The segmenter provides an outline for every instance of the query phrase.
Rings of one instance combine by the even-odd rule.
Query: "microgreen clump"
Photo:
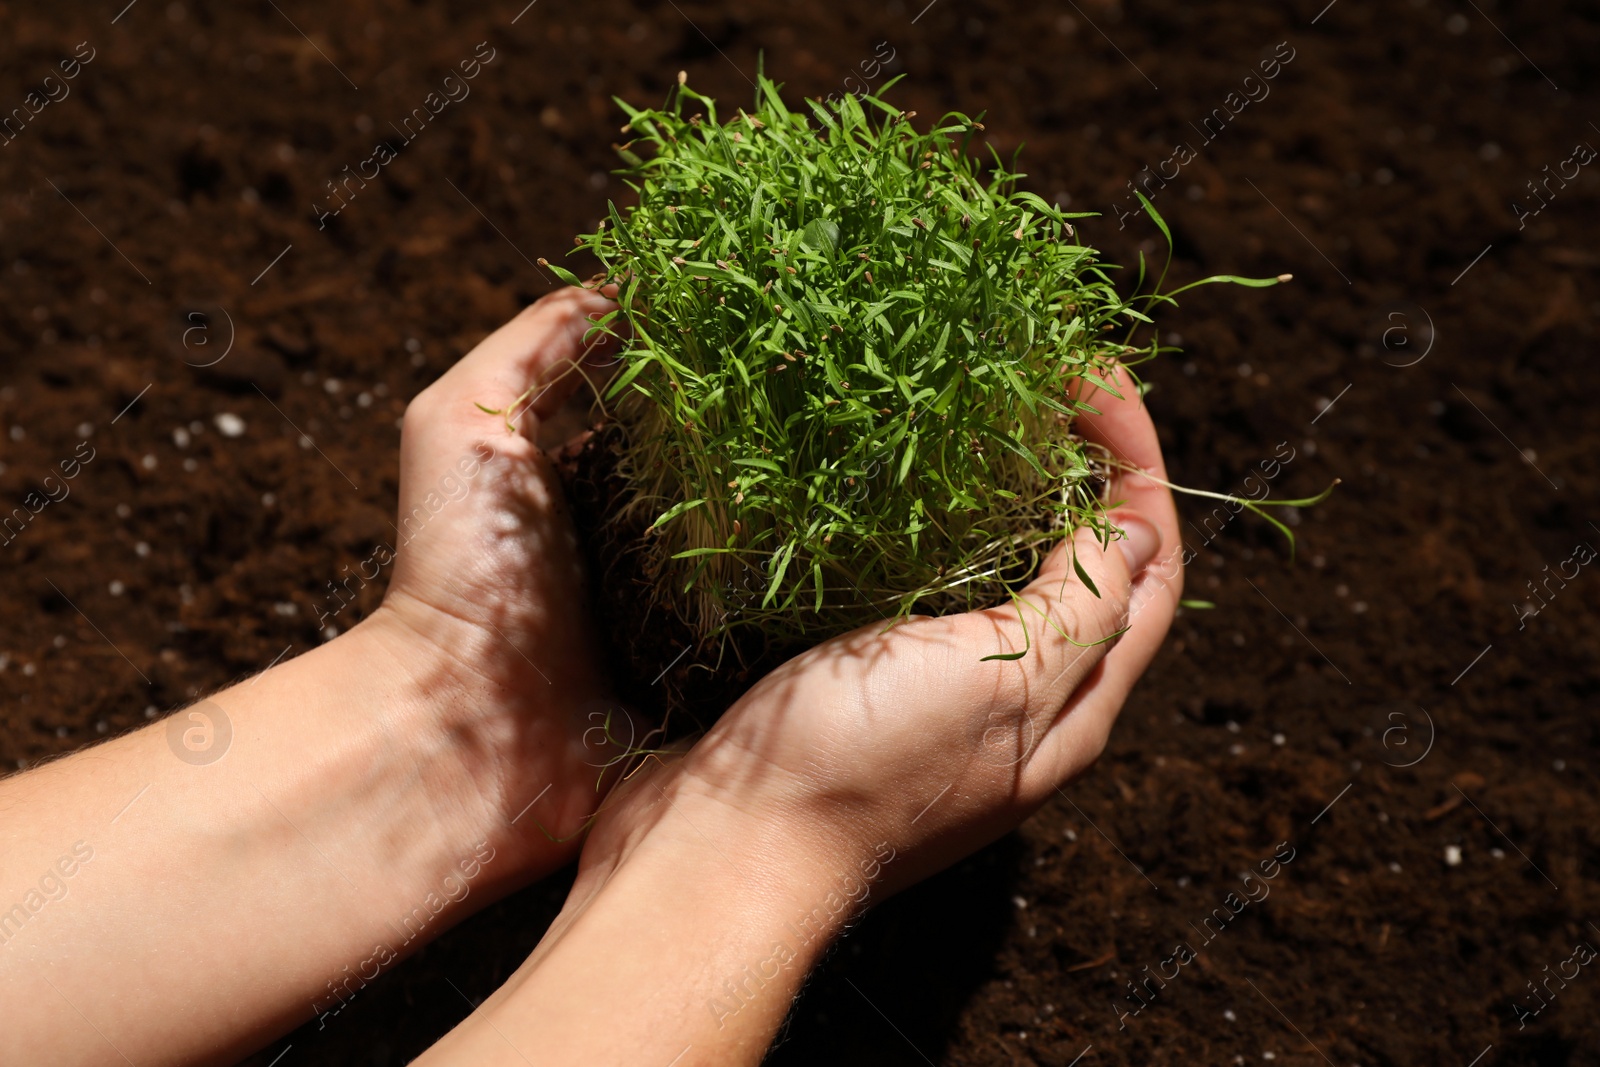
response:
[[[1074,417],[1091,408],[1113,362],[1133,366],[1160,351],[1153,336],[1142,348],[1129,344],[1160,291],[1125,301],[1071,222],[1077,218],[1017,186],[1023,175],[973,150],[982,122],[953,112],[923,131],[878,93],[791,110],[763,74],[753,110],[726,115],[682,81],[661,110],[624,107],[632,140],[619,146],[638,204],[610,210],[597,232],[578,239],[603,264],[601,283],[617,285],[619,308],[596,327],[619,338],[619,366],[603,397],[624,433],[618,464],[629,491],[619,506],[617,529],[645,529],[645,571],[658,595],[703,641],[749,625],[777,639],[826,636],[870,621],[990,605],[1014,595],[1056,543],[1087,526],[1107,545],[1116,534],[1101,493],[1114,462],[1073,433]]]

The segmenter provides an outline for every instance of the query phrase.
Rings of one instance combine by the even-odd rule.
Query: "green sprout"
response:
[[[595,284],[616,285],[619,307],[593,329],[617,337],[619,366],[602,397],[623,434],[617,469],[627,485],[610,528],[644,533],[644,570],[656,597],[704,643],[748,626],[775,640],[827,637],[877,619],[889,624],[914,612],[962,611],[1012,600],[1055,544],[1088,527],[1105,546],[1117,535],[1103,494],[1118,461],[1073,432],[1115,363],[1129,368],[1170,349],[1130,344],[1153,304],[1173,299],[1159,290],[1125,301],[1070,221],[1093,213],[1067,213],[1017,186],[1023,175],[971,151],[982,122],[954,111],[923,132],[878,92],[792,111],[762,73],[753,109],[723,117],[714,101],[680,82],[660,111],[623,106],[633,140],[617,147],[638,200],[577,241],[604,266]],[[1205,278],[1262,287],[1281,279]],[[582,284],[570,271],[540,261],[570,284]],[[1074,572],[1098,596],[1081,565]]]

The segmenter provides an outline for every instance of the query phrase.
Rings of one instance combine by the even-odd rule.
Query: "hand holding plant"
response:
[[[518,829],[536,848],[552,847],[538,828],[561,840],[575,835],[601,800],[598,769],[610,759],[599,725],[610,706],[607,668],[598,661],[587,616],[580,554],[553,466],[537,443],[541,421],[558,409],[582,380],[571,368],[586,357],[597,358],[610,343],[605,337],[584,339],[592,319],[615,306],[598,292],[574,289],[547,296],[494,333],[409,404],[401,444],[400,548],[381,613],[401,623],[411,646],[403,655],[426,668],[464,714],[460,729],[478,732],[493,779],[480,781],[478,788],[504,806],[507,820],[537,796],[540,802],[518,820]],[[473,406],[484,399],[502,399],[512,433]]]
[[[687,1043],[693,1050],[683,1063],[758,1063],[809,967],[852,914],[824,905],[856,871],[878,870],[875,900],[929,875],[1013,828],[1097,758],[1129,690],[1154,655],[1175,613],[1182,587],[1177,520],[1152,423],[1126,372],[1114,369],[1109,383],[1120,394],[1082,422],[1084,434],[1123,462],[1108,519],[1125,534],[1105,549],[1089,530],[1057,548],[1015,604],[970,613],[868,625],[809,650],[763,679],[685,754],[660,753],[618,788],[590,831],[568,906],[541,948],[477,1016],[437,1047],[441,1063],[500,1055],[499,1040],[538,1042],[553,1063],[579,1062],[576,1050],[601,1061],[671,1060]],[[609,1018],[603,1034],[587,1024],[580,993],[601,985],[635,1010]],[[1031,640],[1030,654],[1013,660],[984,658],[1021,650]],[[1100,595],[1076,575],[1072,552]],[[1034,620],[1025,630],[1017,609]]]
[[[820,841],[847,854],[887,838],[902,857],[888,880],[893,889],[918,880],[1012,828],[1097,757],[1133,683],[1148,665],[1170,624],[1181,593],[1180,538],[1171,493],[1157,480],[1166,478],[1153,426],[1125,371],[1112,371],[1121,394],[1083,422],[1086,435],[1137,469],[1117,477],[1109,519],[1123,534],[1106,550],[1087,529],[1054,551],[1015,605],[1009,603],[971,613],[871,624],[818,646],[778,668],[755,686],[681,760],[636,775],[600,816],[584,851],[586,865],[613,850],[621,826],[669,815],[660,794],[712,798],[782,828],[777,832]],[[1017,659],[991,658],[1020,650],[1032,640],[1031,654]],[[1073,552],[1099,594],[1075,574]]]

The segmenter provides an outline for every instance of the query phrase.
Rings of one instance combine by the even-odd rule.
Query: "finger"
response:
[[[1112,728],[1133,688],[1156,655],[1175,614],[1180,594],[1173,577],[1182,573],[1175,556],[1171,572],[1158,563],[1148,567],[1137,579],[1131,592],[1127,631],[1069,697],[1058,716],[1054,728],[1045,731],[1025,770],[1024,791],[1038,801],[1047,799],[1057,787],[1087,767],[1102,753]]]
[[[1082,415],[1078,424],[1085,437],[1105,447],[1125,468],[1114,480],[1110,493],[1121,504],[1110,513],[1111,522],[1131,531],[1142,520],[1159,534],[1160,546],[1148,564],[1136,574],[1127,599],[1127,630],[1065,702],[1054,728],[1046,732],[1028,769],[1034,786],[1047,792],[1098,756],[1131,688],[1153,659],[1175,616],[1183,585],[1183,547],[1171,491],[1165,486],[1166,472],[1153,422],[1127,370],[1117,367],[1105,381],[1111,390],[1098,390],[1092,402],[1100,413]]]
[[[987,670],[962,672],[974,689],[962,697],[1003,713],[1013,710],[1027,715],[1036,736],[1042,735],[1072,692],[1102,659],[1124,623],[1132,574],[1146,560],[1127,557],[1120,544],[1102,545],[1093,529],[1081,528],[1048,557],[1038,576],[1011,602],[956,618],[959,648],[982,657],[1023,653],[1017,659],[980,662]],[[1159,547],[1153,528],[1147,525],[1127,540],[1131,549],[1137,542],[1148,555]]]
[[[603,359],[607,344],[603,334],[584,340],[595,319],[616,307],[603,293],[573,287],[545,296],[485,339],[411,403],[419,412],[419,445],[453,452],[459,450],[463,435],[480,435],[508,422],[524,437],[533,441],[539,420],[556,410],[584,382],[577,365],[585,359]],[[482,408],[499,409],[501,416],[485,414]]]
[[[1159,531],[1162,549],[1154,563],[1175,571],[1168,580],[1181,594],[1183,569],[1175,563],[1182,552],[1182,538],[1175,504],[1166,483],[1168,479],[1158,437],[1147,405],[1139,393],[1131,373],[1119,365],[1103,378],[1096,375],[1074,382],[1076,398],[1095,407],[1096,413],[1082,412],[1074,425],[1089,440],[1107,450],[1119,468],[1108,489],[1108,499],[1117,504],[1110,515],[1113,524],[1132,516],[1149,523]]]
[[[1109,492],[1120,505],[1109,514],[1119,552],[1107,552],[1090,529],[1077,530],[1071,543],[1057,548],[1023,596],[1023,601],[976,614],[994,624],[1002,613],[1011,616],[1011,624],[996,632],[997,639],[1016,643],[1007,653],[1026,647],[1029,622],[1042,639],[1037,650],[1018,661],[1029,665],[1019,682],[1031,689],[1035,703],[1057,698],[1057,707],[1105,653],[1105,646],[1080,647],[1115,632],[1121,625],[1133,577],[1151,563],[1171,573],[1163,588],[1181,590],[1180,541],[1175,507],[1165,485],[1165,468],[1153,423],[1130,372],[1114,365],[1105,376],[1074,382],[1075,397],[1096,410],[1080,414],[1076,426],[1085,437],[1105,448],[1124,469],[1115,476]],[[1077,575],[1074,556],[1101,595],[1097,596]]]
[[[604,329],[596,328],[600,319],[617,310],[614,300],[615,285],[601,289],[599,304],[592,300],[593,290],[569,290],[580,295],[576,312],[569,314],[564,323],[568,334],[557,336],[569,346],[563,350],[559,345],[542,351],[527,375],[529,380],[525,387],[527,419],[522,419],[522,404],[511,410],[511,420],[524,435],[534,440],[538,420],[547,419],[567,403],[574,393],[585,388],[600,389],[599,382],[609,376],[606,368],[614,364],[618,346],[615,334],[621,322],[617,320],[606,323]],[[577,312],[584,316],[580,324]]]

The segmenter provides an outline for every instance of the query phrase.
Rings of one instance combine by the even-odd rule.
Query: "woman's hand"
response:
[[[596,778],[609,753],[583,742],[604,737],[586,715],[605,690],[586,635],[577,554],[550,465],[532,442],[539,420],[580,378],[562,373],[583,355],[587,315],[610,307],[595,293],[570,291],[543,300],[484,342],[410,406],[405,421],[395,574],[385,604],[350,631],[157,723],[0,782],[0,1004],[29,1005],[0,1027],[0,1063],[229,1063],[274,1035],[316,1016],[325,1027],[395,962],[469,913],[570,859],[578,844],[549,837],[576,834],[600,801]],[[478,410],[512,403],[530,397],[506,418]]]
[[[813,839],[824,851],[865,856],[886,841],[898,857],[883,871],[882,890],[890,893],[944,867],[1014,827],[1096,759],[1133,684],[1149,663],[1169,626],[1182,589],[1176,512],[1168,489],[1139,474],[1127,474],[1111,490],[1123,502],[1111,516],[1123,535],[1104,551],[1088,529],[1054,552],[1018,603],[942,618],[913,617],[887,631],[878,623],[822,645],[786,664],[755,686],[684,759],[656,782],[734,806]],[[1085,418],[1080,428],[1125,463],[1166,479],[1153,424],[1125,372],[1114,385],[1122,400],[1103,393],[1091,401],[1105,413]],[[596,826],[595,852],[606,849],[613,821],[627,820],[620,808]],[[1073,551],[1099,595],[1073,573]],[[1016,661],[984,659],[1024,651]]]
[[[615,306],[593,290],[566,289],[543,298],[489,337],[410,403],[406,412],[401,446],[401,484],[394,573],[377,620],[398,642],[399,655],[450,699],[453,728],[480,741],[482,758],[472,775],[483,796],[512,819],[530,848],[548,857],[538,865],[547,870],[577,846],[557,847],[549,839],[575,836],[603,798],[596,785],[610,755],[603,726],[609,692],[586,619],[581,557],[554,467],[539,446],[541,424],[585,381],[580,362],[605,359],[606,339],[584,340],[592,319]]]
[[[865,627],[804,653],[761,681],[682,757],[654,760],[619,787],[590,831],[569,905],[527,965],[437,1050],[514,1061],[509,1048],[539,1049],[543,1062],[661,1062],[758,1063],[809,966],[870,895],[884,896],[939,870],[1014,827],[1098,757],[1121,706],[1170,626],[1181,591],[1180,537],[1154,428],[1131,380],[1121,371],[1108,391],[1089,398],[1103,413],[1083,416],[1079,428],[1128,468],[1111,490],[1121,502],[1111,515],[1124,534],[1104,551],[1087,530],[1053,554],[1018,603],[964,615]],[[600,1024],[596,1009],[609,1002],[631,1005]],[[1072,551],[1100,594],[1074,575]],[[1026,650],[1015,660],[985,659]]]

